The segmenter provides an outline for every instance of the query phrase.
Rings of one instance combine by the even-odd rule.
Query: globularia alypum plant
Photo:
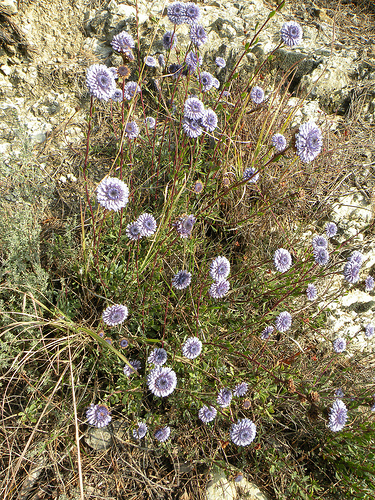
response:
[[[82,331],[94,339],[91,356],[86,354],[88,371],[97,360],[103,374],[95,398],[90,396],[81,406],[81,414],[91,426],[104,427],[121,416],[129,421],[129,436],[136,442],[145,439],[154,444],[183,439],[183,433],[192,431],[207,462],[206,442],[220,450],[225,442],[231,451],[227,465],[245,469],[250,462],[258,472],[277,467],[292,478],[295,470],[289,470],[287,453],[282,451],[289,432],[301,453],[315,447],[325,451],[325,461],[330,462],[335,437],[346,428],[358,432],[362,416],[368,416],[373,402],[369,391],[354,387],[348,374],[345,351],[352,340],[346,337],[326,338],[321,332],[330,303],[350,286],[357,285],[370,293],[375,283],[370,275],[362,285],[362,254],[352,248],[350,240],[340,244],[334,239],[339,228],[327,219],[311,242],[301,238],[303,227],[299,220],[289,226],[283,213],[291,207],[288,186],[309,175],[318,163],[324,140],[321,124],[309,120],[294,130],[290,127],[293,114],[286,110],[287,78],[275,89],[263,85],[267,61],[259,65],[251,76],[241,74],[241,63],[256,41],[259,34],[282,7],[281,3],[249,41],[237,61],[228,66],[223,53],[205,57],[205,45],[209,36],[197,4],[174,2],[166,8],[171,27],[144,54],[130,32],[122,31],[114,36],[110,45],[124,63],[117,68],[95,63],[87,69],[86,83],[91,96],[85,161],[83,168],[91,227],[85,229],[85,251],[70,290],[77,296],[88,289],[94,299],[71,318],[77,322],[90,317]],[[108,113],[111,138],[117,145],[105,176],[91,189],[96,174],[91,167],[92,133],[98,107]],[[280,39],[273,52],[286,44],[290,50],[304,42],[301,25],[292,21],[281,24]],[[342,287],[331,293],[331,282],[342,275]],[[307,473],[307,488],[319,492],[319,487]],[[369,324],[365,330],[369,340],[374,335],[374,326]],[[365,403],[368,409],[360,414],[357,408]],[[180,32],[188,24],[188,37]],[[284,444],[275,449],[275,440]]]

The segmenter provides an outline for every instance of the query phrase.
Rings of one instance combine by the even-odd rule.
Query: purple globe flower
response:
[[[278,331],[283,332],[284,332],[290,329],[292,322],[292,316],[286,311],[280,313],[276,319],[275,325]]]
[[[182,121],[182,125],[184,133],[190,138],[194,139],[201,135],[203,132],[203,130],[201,126],[199,121],[194,119],[190,119],[186,117],[184,117]]]
[[[125,31],[123,31],[118,34],[114,36],[111,42],[111,45],[113,49],[117,52],[121,53],[125,53],[129,52],[129,50],[135,47],[134,39],[133,38],[130,34]]]
[[[189,3],[185,3],[185,22],[189,24],[195,24],[199,20],[201,15],[199,7],[194,3],[192,2],[187,2]]]
[[[255,169],[252,167],[248,167],[250,168],[246,168],[243,173],[243,180],[247,180],[249,184],[250,183],[255,183],[258,181],[259,177],[259,172]]]
[[[359,280],[360,266],[361,265],[355,262],[347,262],[344,267],[344,271],[343,272],[345,280],[353,284],[358,282]]]
[[[337,226],[334,222],[330,222],[326,225],[325,229],[327,237],[330,238],[336,235],[337,233]]]
[[[127,318],[128,314],[128,308],[123,305],[116,304],[108,307],[102,314],[102,318],[105,324],[110,326],[114,326],[120,324]]]
[[[373,277],[370,275],[366,278],[365,283],[365,291],[368,292],[372,291],[373,290],[375,285],[375,281]]]
[[[221,280],[221,281],[213,283],[210,287],[208,292],[211,297],[215,299],[220,299],[224,297],[229,291],[230,287],[230,283],[226,280]]]
[[[128,224],[125,231],[127,237],[130,239],[134,241],[138,240],[142,237],[141,232],[141,228],[138,222],[133,222],[129,224]]]
[[[230,436],[233,443],[239,446],[248,446],[255,439],[256,433],[256,426],[250,419],[244,418],[245,419],[238,420],[237,424],[233,424],[230,431]]]
[[[155,118],[149,116],[145,118],[145,122],[146,126],[150,129],[153,129],[155,127],[156,123],[156,122]]]
[[[130,366],[126,364],[123,368],[123,373],[128,377],[133,374],[137,372],[141,367],[141,362],[138,360],[130,360],[129,363],[132,366]]]
[[[253,87],[250,93],[250,97],[252,101],[256,104],[261,104],[264,100],[265,96],[264,92],[262,88],[258,86],[254,86],[256,87]]]
[[[348,262],[355,263],[361,266],[363,262],[363,258],[364,258],[362,253],[358,251],[354,251],[348,259]]]
[[[142,422],[139,422],[137,428],[133,430],[133,437],[140,440],[141,439],[146,435],[148,428],[146,424]]]
[[[179,217],[173,225],[177,232],[180,236],[182,238],[187,238],[191,236],[191,233],[193,228],[196,221],[196,218],[192,214],[188,215]]]
[[[161,348],[155,348],[150,354],[148,357],[147,362],[154,365],[161,366],[167,361],[167,353],[165,349]]]
[[[121,340],[120,338],[119,344],[121,348],[126,348],[128,345],[129,344],[127,339],[126,338],[122,338]]]
[[[123,94],[121,89],[116,89],[112,95],[111,98],[112,101],[117,102],[122,102],[123,98]]]
[[[169,19],[173,24],[178,25],[182,24],[186,22],[186,11],[185,4],[180,2],[175,2],[173,3],[167,7],[167,15]]]
[[[175,389],[177,384],[177,380],[176,373],[169,367],[164,367],[156,366],[150,373],[147,378],[147,382],[149,390],[157,397],[165,397],[170,395]]]
[[[247,393],[248,389],[248,384],[245,382],[243,382],[236,385],[233,391],[233,395],[237,397],[242,397]]]
[[[283,273],[289,270],[292,265],[292,258],[290,253],[286,249],[280,248],[275,251],[274,258],[274,263],[277,271]]]
[[[365,329],[365,333],[366,337],[370,338],[374,335],[375,329],[374,325],[370,323],[366,325]]]
[[[306,163],[310,162],[316,158],[320,152],[322,147],[322,137],[320,129],[312,120],[308,122],[303,124],[299,126],[299,131],[296,135],[296,144],[297,154],[300,158],[302,162]]]
[[[217,414],[217,410],[212,406],[209,407],[205,405],[199,410],[198,414],[199,418],[202,422],[207,424],[215,419]]]
[[[172,282],[172,286],[177,289],[180,290],[187,288],[190,284],[192,275],[188,272],[183,270],[181,270],[173,277]]]
[[[86,74],[86,83],[88,88],[91,95],[101,100],[107,101],[111,99],[116,89],[116,83],[112,71],[104,65],[94,64],[89,67]]]
[[[347,408],[341,399],[336,399],[333,404],[330,411],[328,426],[332,432],[336,432],[341,431],[345,425],[348,417],[347,414]]]
[[[138,82],[130,81],[128,82],[127,82],[124,88],[124,95],[125,99],[130,100],[138,93],[142,90],[141,89],[137,83]]]
[[[216,113],[211,109],[206,109],[204,115],[202,119],[202,125],[204,129],[210,132],[212,132],[216,129],[218,121],[218,119]]]
[[[119,179],[110,177],[106,177],[101,181],[96,190],[97,197],[98,203],[108,210],[118,211],[126,206],[128,202],[129,191],[128,187],[124,182]]]
[[[213,261],[210,266],[210,275],[214,281],[218,282],[225,279],[229,276],[230,270],[230,263],[228,259],[226,257],[218,256]]]
[[[317,291],[316,287],[312,284],[308,284],[306,291],[306,293],[308,300],[312,301],[316,299],[317,295]]]
[[[125,127],[125,136],[129,138],[130,139],[135,139],[139,134],[139,128],[135,121],[130,121],[132,122],[128,122]]]
[[[203,190],[204,189],[204,185],[202,181],[198,180],[197,180],[194,185],[193,189],[196,194],[200,194]]]
[[[107,426],[111,422],[111,418],[109,409],[104,405],[98,405],[90,404],[89,408],[86,411],[86,417],[89,424],[95,427],[100,428]]]
[[[193,74],[196,70],[199,65],[200,67],[203,61],[202,56],[198,56],[198,54],[192,51],[191,50],[186,56],[185,61],[186,69],[189,74]]]
[[[314,250],[321,248],[327,249],[328,247],[328,243],[327,239],[323,236],[315,236],[312,241],[312,245]]]
[[[344,397],[344,393],[341,388],[337,388],[334,394],[334,396],[337,398],[342,398]]]
[[[230,405],[232,398],[232,391],[228,388],[224,388],[219,391],[217,398],[217,403],[223,408],[227,407]]]
[[[226,62],[224,58],[217,56],[219,57],[216,57],[215,61],[216,65],[220,68],[224,68],[226,66]]]
[[[178,41],[176,33],[175,33],[171,31],[167,31],[163,36],[162,42],[164,47],[166,50],[170,50],[176,47]]]
[[[293,21],[285,22],[282,26],[280,34],[283,42],[287,45],[291,47],[298,45],[302,42],[303,31],[300,25]]]
[[[182,352],[185,357],[189,359],[194,359],[200,355],[202,350],[202,342],[196,337],[191,337],[186,340],[182,347]]]
[[[213,78],[213,86],[214,88],[219,89],[220,87],[220,83],[218,79],[217,78]]]
[[[171,430],[169,426],[166,426],[155,431],[154,435],[155,439],[159,441],[160,442],[164,442],[168,440],[170,436]]]
[[[198,79],[200,82],[202,86],[202,91],[205,92],[209,91],[213,86],[213,82],[214,78],[209,72],[204,71],[199,74]]]
[[[180,75],[181,75],[183,70],[183,66],[179,64],[173,63],[175,64],[171,64],[168,68],[168,72],[172,75],[174,79],[178,79]]]
[[[160,67],[164,68],[165,64],[165,59],[163,55],[164,54],[160,54],[158,57],[158,62]]]
[[[184,106],[184,116],[190,119],[198,120],[199,119],[204,117],[205,109],[204,110],[204,105],[199,99],[195,97],[191,97],[186,100]]]
[[[111,338],[108,337],[104,339],[109,345],[112,345],[113,342]]]
[[[261,335],[261,339],[263,340],[267,340],[273,332],[274,331],[274,327],[272,326],[266,326]]]
[[[313,251],[314,258],[316,263],[322,266],[326,265],[328,263],[329,259],[329,255],[328,251],[324,248],[320,247],[315,248]]]
[[[143,213],[145,214],[142,214],[138,217],[137,222],[139,225],[141,229],[141,235],[144,237],[148,237],[154,234],[156,230],[157,226],[156,220],[155,219],[152,215],[148,213]]]
[[[272,143],[276,150],[276,151],[280,152],[284,151],[287,145],[287,142],[285,136],[281,134],[277,133],[278,134],[274,134],[271,139]]]
[[[150,56],[146,56],[144,59],[144,62],[146,66],[151,67],[156,67],[157,65],[157,61],[154,57]]]
[[[193,24],[190,28],[190,32],[189,34],[191,42],[199,48],[202,45],[207,42],[207,34],[205,30],[201,25],[197,24]]]
[[[336,353],[340,353],[344,351],[346,348],[346,340],[342,338],[337,338],[333,343],[333,348]]]

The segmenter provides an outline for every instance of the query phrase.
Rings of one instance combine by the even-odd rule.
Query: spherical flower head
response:
[[[280,248],[275,251],[274,258],[274,263],[277,271],[283,273],[289,270],[292,265],[292,259],[291,255],[288,250],[281,248]]]
[[[218,282],[225,279],[229,276],[230,270],[230,263],[228,259],[226,257],[218,256],[213,261],[210,266],[210,275],[214,281]]]
[[[200,19],[201,15],[199,7],[194,3],[193,2],[189,2],[185,4],[185,22],[189,24],[195,24]]]
[[[190,284],[192,275],[188,272],[183,270],[181,270],[173,277],[172,282],[172,286],[177,289],[180,290],[187,288]]]
[[[358,282],[359,280],[360,266],[361,265],[355,262],[347,262],[344,267],[344,272],[343,272],[345,280],[353,284]]]
[[[202,125],[206,131],[212,132],[216,129],[218,121],[218,119],[216,113],[211,109],[206,109],[204,115],[202,119]]]
[[[217,410],[212,406],[209,407],[205,405],[199,410],[198,414],[199,418],[202,422],[207,424],[215,419],[217,414]]]
[[[134,241],[138,240],[142,237],[141,232],[141,228],[138,222],[133,222],[129,224],[128,224],[125,231],[127,237],[130,239]]]
[[[303,124],[299,126],[299,131],[296,135],[296,144],[297,154],[300,158],[302,162],[307,163],[311,162],[317,157],[321,150],[322,146],[322,137],[320,128],[312,121],[310,121]]]
[[[160,442],[164,442],[168,440],[170,436],[171,430],[169,426],[166,426],[155,431],[154,435],[155,439],[159,441]]]
[[[183,70],[183,66],[179,64],[175,63],[173,63],[168,67],[168,71],[173,77],[175,79],[179,78]]]
[[[200,56],[196,53],[192,51],[191,51],[186,55],[185,62],[186,67],[188,74],[192,74],[196,71],[197,67],[201,65],[203,61],[202,57]]]
[[[209,72],[204,71],[199,74],[198,78],[202,86],[202,91],[205,92],[209,91],[213,86],[213,82],[214,78]]]
[[[329,222],[328,224],[327,222],[325,229],[327,237],[330,238],[336,235],[338,230],[337,225],[333,222]]]
[[[205,110],[204,108],[204,104],[199,99],[195,97],[191,97],[186,100],[184,106],[184,116],[190,119],[198,120],[199,119],[204,117]]]
[[[256,87],[253,87],[250,93],[250,97],[252,101],[256,104],[260,104],[264,101],[265,97],[265,96],[264,92],[262,88],[258,86],[254,86]]]
[[[169,367],[162,367],[158,366],[151,371],[147,378],[147,382],[149,390],[157,397],[164,397],[168,396],[175,390],[177,383],[177,378],[175,372]]]
[[[329,254],[327,250],[327,249],[320,247],[315,248],[313,251],[314,258],[316,263],[322,266],[326,265],[328,263],[329,259]]]
[[[365,334],[367,338],[371,338],[374,334],[375,330],[375,328],[373,324],[370,323],[366,325],[365,330]]]
[[[126,338],[122,338],[121,340],[120,338],[119,344],[121,348],[126,348],[129,344],[127,339]]]
[[[286,311],[284,311],[280,313],[276,319],[275,325],[277,330],[281,332],[284,332],[290,329],[292,322],[292,316]]]
[[[130,76],[131,72],[128,66],[122,65],[117,68],[117,72],[119,76],[123,77],[125,79],[129,77]]]
[[[128,122],[125,127],[125,136],[129,138],[130,139],[135,139],[139,134],[139,128],[135,121],[130,121],[132,122]]]
[[[199,48],[202,45],[207,42],[207,34],[205,30],[201,25],[197,24],[193,24],[190,28],[190,34],[189,32],[190,39],[193,44]]]
[[[248,384],[245,382],[243,382],[236,385],[233,391],[233,395],[237,397],[242,397],[247,393],[248,389]]]
[[[128,202],[129,191],[128,187],[124,182],[119,179],[110,177],[106,177],[101,181],[96,190],[97,197],[98,203],[108,210],[118,211],[126,206]]]
[[[275,148],[277,152],[281,152],[285,150],[287,145],[287,142],[285,136],[281,134],[277,133],[278,134],[274,134],[271,139],[272,143]]]
[[[146,424],[142,422],[139,422],[137,428],[133,430],[133,437],[140,440],[141,439],[146,435],[148,428]]]
[[[226,66],[226,62],[225,59],[219,56],[217,57],[216,57],[215,61],[216,65],[220,68],[224,68]]]
[[[151,353],[147,359],[148,363],[152,364],[156,366],[162,366],[167,360],[167,353],[165,349],[161,348],[155,348]]]
[[[167,31],[163,36],[162,42],[164,47],[166,50],[170,50],[176,47],[178,41],[176,33],[174,33],[171,31]]]
[[[201,126],[199,121],[194,119],[191,119],[184,117],[182,121],[182,125],[184,133],[190,138],[194,139],[198,137],[203,133],[203,129]]]
[[[114,326],[120,324],[127,318],[128,314],[128,308],[123,305],[116,304],[112,306],[109,306],[102,314],[102,318],[105,324],[109,326]]]
[[[103,339],[110,345],[112,345],[113,342],[111,338],[108,337]]]
[[[344,397],[344,393],[341,388],[340,388],[336,390],[334,394],[335,397],[338,398],[342,398]]]
[[[346,348],[346,340],[342,338],[337,338],[333,343],[333,348],[336,353],[340,353],[344,351]]]
[[[233,424],[230,431],[230,436],[233,443],[239,446],[248,446],[255,439],[256,433],[256,426],[250,419],[244,418],[245,419],[238,420],[237,424]]]
[[[123,368],[123,373],[128,377],[133,374],[141,368],[141,362],[138,360],[130,360],[129,363],[132,366],[130,366],[126,364]]]
[[[148,213],[143,213],[145,214],[142,214],[138,217],[137,222],[139,225],[141,229],[141,235],[144,237],[148,237],[154,234],[157,228],[157,224],[155,219],[152,215]]]
[[[114,36],[111,42],[111,45],[113,49],[117,52],[122,53],[128,53],[130,48],[131,49],[135,47],[134,38],[128,33],[125,31],[123,31],[118,34]]]
[[[190,237],[191,235],[192,230],[196,221],[196,218],[191,214],[189,215],[179,217],[173,225],[180,236],[180,237],[184,239]]]
[[[111,70],[104,65],[94,64],[88,68],[86,75],[86,83],[89,91],[91,95],[101,100],[107,101],[111,98],[114,93],[116,89],[116,84],[115,79]]]
[[[186,22],[186,11],[185,4],[181,2],[175,2],[173,3],[167,7],[167,15],[171,23],[178,25],[182,24]]]
[[[156,67],[157,65],[157,61],[154,57],[150,56],[146,56],[144,59],[144,62],[146,66],[151,67]]]
[[[219,89],[220,87],[220,83],[218,79],[217,78],[213,78],[213,86],[214,88]]]
[[[142,90],[141,89],[137,83],[138,82],[130,81],[128,82],[127,82],[124,88],[124,95],[125,99],[130,100],[138,93]]]
[[[100,428],[107,426],[111,422],[111,418],[109,409],[104,405],[98,405],[90,404],[89,408],[86,411],[86,417],[89,424],[95,427]]]
[[[230,283],[226,280],[221,280],[221,281],[213,283],[210,287],[208,292],[211,297],[215,299],[220,299],[224,297],[229,291],[230,287]]]
[[[328,247],[328,243],[327,239],[323,236],[315,236],[312,241],[313,250],[314,249],[322,248],[327,249]]]
[[[348,262],[355,263],[361,266],[363,262],[363,255],[362,253],[358,251],[354,251],[348,259]]]
[[[274,327],[272,326],[266,326],[261,335],[261,339],[263,340],[267,340],[273,332],[274,331]]]
[[[375,285],[375,281],[373,277],[370,275],[366,278],[365,283],[365,291],[368,292],[372,291],[373,290]]]
[[[230,405],[232,398],[232,391],[228,388],[224,388],[219,391],[217,398],[217,403],[223,408],[227,407]]]
[[[150,129],[153,129],[155,127],[156,123],[156,122],[155,118],[149,116],[145,118],[145,122],[146,126]]]
[[[331,431],[336,432],[341,431],[345,425],[348,417],[347,414],[347,407],[341,399],[336,399],[333,404],[330,411],[328,427],[329,427]]]
[[[287,45],[291,47],[299,45],[302,41],[303,32],[301,26],[297,23],[293,21],[285,22],[282,27],[280,33],[282,41]]]
[[[250,183],[255,183],[258,181],[259,177],[259,172],[257,172],[257,170],[252,167],[248,167],[250,168],[246,168],[243,173],[243,180],[247,180],[249,184]]]
[[[194,359],[200,355],[202,350],[202,342],[196,337],[191,337],[186,340],[182,347],[182,352],[185,357],[189,359]]]
[[[111,98],[112,101],[117,102],[122,102],[123,98],[123,94],[121,89],[116,89],[112,95]]]
[[[163,68],[165,67],[165,59],[163,54],[160,54],[158,57],[158,62],[160,67]]]
[[[308,284],[306,291],[306,293],[308,300],[312,301],[316,299],[317,295],[317,291],[316,287],[312,284]]]
[[[200,194],[203,190],[204,189],[204,185],[202,181],[198,180],[197,180],[194,185],[193,189],[196,194]]]

